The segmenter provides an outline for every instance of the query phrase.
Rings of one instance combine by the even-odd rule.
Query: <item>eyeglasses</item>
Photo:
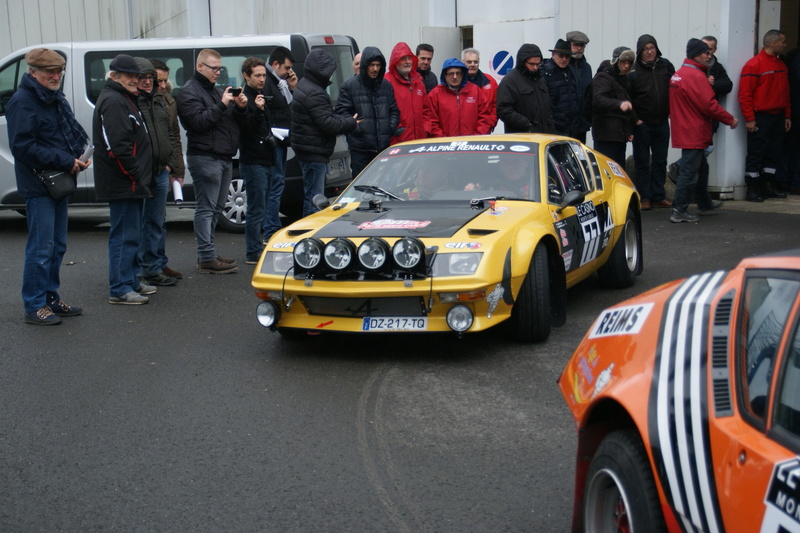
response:
[[[537,67],[537,68],[541,66],[541,61],[537,62],[532,61],[528,60],[530,61],[525,61],[525,65],[526,65],[530,67]]]
[[[656,51],[656,47],[654,46],[646,46],[641,50],[644,52],[652,52]]]
[[[140,80],[145,81],[151,81],[151,82],[156,79],[154,76],[150,75],[141,75],[139,78]]]
[[[214,73],[219,73],[222,69],[223,67],[221,66],[213,67],[204,63],[201,62],[200,64],[209,69]]]

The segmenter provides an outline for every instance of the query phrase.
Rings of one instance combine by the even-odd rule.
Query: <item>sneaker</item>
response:
[[[670,180],[673,184],[677,184],[680,168],[676,162],[669,164],[668,171],[668,176]]]
[[[131,291],[119,297],[109,297],[109,304],[135,305],[142,305],[148,303],[149,299],[147,296],[144,296],[134,291]]]
[[[652,202],[652,207],[657,208],[667,208],[672,207],[672,202],[669,200],[665,199],[657,202]]]
[[[165,275],[179,280],[183,277],[182,273],[172,269],[168,267],[163,267],[162,271]]]
[[[53,313],[53,312],[49,306],[41,307],[34,315],[25,314],[25,322],[30,324],[39,325],[55,325],[61,323],[61,318]]]
[[[236,264],[235,259],[223,257],[224,256],[217,255],[216,258],[219,262],[227,264]]]
[[[671,214],[670,218],[671,222],[675,223],[686,222],[699,222],[699,217],[691,214],[684,210],[683,211],[673,208]]]
[[[237,264],[225,263],[218,258],[211,261],[203,262],[197,265],[199,273],[208,274],[225,274],[237,272],[238,268]]]
[[[134,289],[135,292],[142,295],[149,295],[153,294],[157,292],[157,287],[147,284],[142,282],[141,281],[139,287]]]
[[[178,279],[173,277],[168,276],[162,272],[154,275],[139,278],[148,283],[157,286],[173,286],[178,283]]]
[[[723,202],[719,200],[711,200],[710,206],[703,208],[698,206],[697,211],[699,215],[703,215],[708,214],[712,211],[720,208],[723,206]]]
[[[70,306],[66,304],[63,300],[55,300],[48,304],[49,309],[56,315],[60,317],[72,317],[77,316],[82,314],[82,308],[75,306]]]
[[[258,263],[259,259],[260,258],[251,259],[247,258],[249,259],[246,259],[246,264],[249,265],[255,265]]]

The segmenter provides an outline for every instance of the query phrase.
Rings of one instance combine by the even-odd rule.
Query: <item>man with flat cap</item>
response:
[[[152,148],[149,134],[142,115],[137,105],[141,69],[132,56],[120,53],[111,61],[108,80],[96,103],[93,120],[93,134],[96,164],[95,175],[96,200],[109,202],[110,220],[108,259],[109,291],[109,304],[136,305],[146,304],[149,300],[148,295],[156,292],[156,287],[138,280],[138,259],[143,213],[143,200],[151,197],[150,187],[153,176]]]
[[[552,112],[556,130],[558,134],[575,138],[580,140],[585,138],[589,123],[581,116],[581,107],[584,99],[579,96],[574,73],[570,68],[571,49],[569,43],[559,38],[555,46],[551,51],[552,57],[544,61],[541,69],[543,77],[547,84],[551,101]]]
[[[88,136],[76,119],[61,89],[66,62],[63,56],[50,49],[38,48],[28,52],[24,58],[29,69],[23,75],[19,88],[8,103],[6,114],[10,148],[15,160],[15,173],[18,192],[25,200],[28,235],[26,244],[22,286],[22,295],[26,322],[38,325],[53,325],[61,322],[61,318],[81,315],[81,307],[67,305],[61,299],[58,292],[60,286],[59,271],[66,250],[68,217],[68,196],[55,200],[35,174],[42,170],[60,170],[75,175],[89,166],[89,161],[81,161],[80,157],[89,143]]]
[[[575,81],[578,101],[582,103],[584,101],[585,95],[593,76],[591,67],[585,57],[585,51],[586,47],[590,41],[587,35],[580,31],[574,30],[566,33],[566,39],[569,43],[571,52],[571,58],[569,62],[569,67],[572,71]],[[586,139],[586,132],[589,128],[589,122],[584,120],[586,129],[578,133],[577,137],[581,142],[585,143]]]
[[[515,66],[503,79],[498,86],[497,95],[497,117],[504,122],[505,133],[529,132],[536,133],[556,133],[551,107],[551,103],[547,85],[541,76],[542,54],[538,45],[526,43],[521,46],[517,53]]]

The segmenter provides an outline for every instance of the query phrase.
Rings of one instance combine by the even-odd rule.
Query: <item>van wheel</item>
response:
[[[243,233],[245,229],[247,200],[244,179],[236,177],[231,180],[228,197],[224,208],[218,221],[218,225],[224,230],[233,233]]]

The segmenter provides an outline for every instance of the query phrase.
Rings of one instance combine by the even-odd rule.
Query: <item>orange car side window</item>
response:
[[[795,331],[790,353],[785,364],[785,369],[776,398],[777,403],[775,424],[782,427],[800,438],[800,326]]]

